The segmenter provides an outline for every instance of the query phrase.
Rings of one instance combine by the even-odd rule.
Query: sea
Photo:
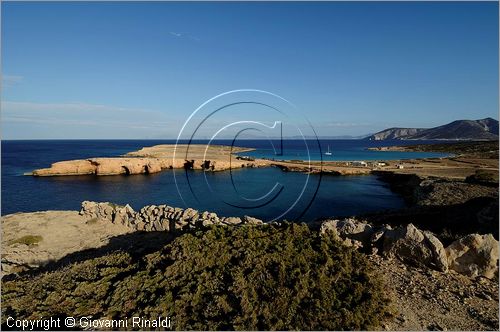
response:
[[[39,168],[45,168],[58,161],[96,157],[108,157],[119,156],[146,146],[175,143],[175,140],[2,140],[1,145],[1,214],[50,210],[79,210],[82,201],[87,200],[130,205],[137,210],[146,205],[161,204],[184,208],[190,207],[198,210],[215,212],[220,216],[252,216],[266,221],[279,220],[293,220],[310,221],[327,218],[351,216],[367,213],[398,209],[404,206],[404,200],[389,189],[388,185],[374,175],[356,176],[338,176],[284,172],[276,168],[246,168],[223,172],[213,172],[174,170],[166,170],[160,173],[128,176],[93,176],[32,177],[24,174]],[[416,144],[415,141],[324,140],[317,141],[287,140],[282,141],[254,140],[220,140],[211,143],[255,148],[255,151],[245,152],[244,156],[283,160],[321,160],[325,161],[386,160],[438,157],[447,156],[441,153],[370,151],[369,147]],[[329,149],[333,153],[328,157],[323,153]],[[432,141],[418,141],[418,144],[434,143]],[[206,143],[206,141],[193,141],[192,143]]]

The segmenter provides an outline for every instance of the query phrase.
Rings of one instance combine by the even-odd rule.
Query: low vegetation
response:
[[[92,218],[88,220],[85,223],[90,225],[97,224],[99,220],[98,218]]]
[[[88,260],[47,273],[20,277],[2,283],[2,319],[8,316],[31,319],[42,317],[85,316],[116,318],[139,316],[151,319],[170,316],[174,330],[349,330],[377,328],[389,311],[388,301],[382,283],[362,254],[342,245],[329,235],[321,236],[304,225],[284,223],[280,226],[250,226],[234,227],[216,226],[180,236],[159,250],[142,257],[121,251]]]
[[[38,235],[27,235],[11,241],[10,240],[9,245],[10,245],[18,243],[18,244],[22,244],[30,246],[35,245],[36,245],[43,240],[43,237]]]
[[[498,159],[499,143],[498,141],[464,141],[466,142],[445,143],[423,144],[418,144],[409,146],[405,146],[405,149],[409,151],[421,151],[450,153],[468,155],[477,155],[483,158],[487,158]]]
[[[464,180],[469,183],[474,183],[487,185],[491,184],[492,185],[497,185],[499,181],[498,174],[498,172],[489,171],[485,170],[478,170],[472,175],[469,176]]]

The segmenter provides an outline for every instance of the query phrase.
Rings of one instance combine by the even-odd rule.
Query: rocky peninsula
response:
[[[188,169],[210,171],[221,171],[238,168],[249,167],[277,167],[284,171],[302,172],[315,174],[338,175],[359,175],[378,174],[382,172],[394,174],[413,174],[423,177],[437,177],[451,179],[462,180],[469,176],[473,176],[478,171],[491,174],[498,179],[498,141],[482,141],[480,142],[466,142],[404,146],[369,148],[380,151],[413,151],[444,152],[453,153],[450,157],[436,158],[426,158],[363,163],[332,161],[323,161],[273,160],[248,158],[236,154],[254,150],[250,148],[198,144],[190,145],[184,145],[166,144],[143,148],[137,151],[130,152],[121,157],[107,158],[94,158],[56,162],[48,168],[34,170],[27,175],[39,176],[94,175],[126,175],[156,173],[168,169]]]
[[[53,164],[49,168],[39,169],[35,170],[27,175],[40,176],[90,175],[123,175],[146,174],[156,173],[166,169],[177,169],[181,168],[214,171],[220,171],[232,168],[247,167],[259,167],[269,165],[264,161],[255,161],[249,162],[237,160],[235,153],[250,151],[254,149],[227,146],[203,145],[179,145],[172,144],[168,145],[159,145],[151,147],[146,147],[139,150],[128,153],[122,157],[104,158],[93,158],[78,160],[61,161]]]

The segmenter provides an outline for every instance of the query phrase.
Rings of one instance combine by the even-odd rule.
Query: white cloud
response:
[[[183,35],[181,33],[173,32],[169,32],[170,35],[177,37],[181,37]]]
[[[200,41],[200,39],[199,38],[194,36],[187,33],[182,33],[171,31],[170,30],[169,34],[177,38],[186,38],[195,41]]]

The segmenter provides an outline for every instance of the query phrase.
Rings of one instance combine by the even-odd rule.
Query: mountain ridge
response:
[[[496,119],[488,118],[476,120],[456,120],[444,125],[431,128],[399,128],[395,127],[386,129],[366,137],[366,139],[373,140],[399,139],[402,140],[440,140],[498,140],[499,123]]]

